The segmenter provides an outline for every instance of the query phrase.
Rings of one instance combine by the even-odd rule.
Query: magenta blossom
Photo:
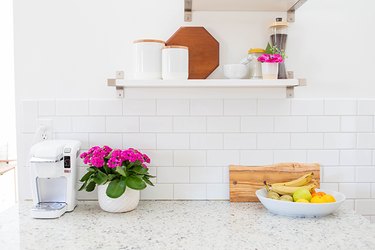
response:
[[[279,63],[283,62],[283,59],[281,55],[279,54],[264,54],[260,56],[259,56],[257,60],[260,62],[265,63]]]

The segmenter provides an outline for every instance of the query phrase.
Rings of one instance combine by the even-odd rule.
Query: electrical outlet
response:
[[[34,139],[35,143],[41,141],[45,140],[49,140],[53,139],[53,121],[50,119],[39,119],[38,122],[38,127],[36,132],[34,136]]]

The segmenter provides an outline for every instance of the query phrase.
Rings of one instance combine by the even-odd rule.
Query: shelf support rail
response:
[[[124,98],[124,86],[118,86],[117,84],[117,80],[120,80],[124,79],[124,71],[116,71],[116,78],[112,79],[107,79],[107,86],[115,87],[116,91],[116,96],[119,98]]]

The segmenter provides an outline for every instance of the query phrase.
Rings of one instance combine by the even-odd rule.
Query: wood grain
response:
[[[254,192],[264,186],[263,182],[266,181],[270,183],[274,183],[290,181],[296,179],[309,172],[314,172],[314,179],[318,181],[318,188],[320,184],[320,165],[317,163],[281,163],[277,164],[264,166],[236,166],[232,165],[229,170],[230,174],[230,202],[257,202],[259,201]]]
[[[189,79],[206,79],[219,65],[219,44],[217,40],[203,27],[180,27],[167,41],[166,46],[177,45],[185,46],[189,48]]]

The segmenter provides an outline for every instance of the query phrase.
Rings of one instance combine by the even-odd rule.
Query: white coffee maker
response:
[[[63,215],[64,213],[73,211],[77,204],[76,193],[77,163],[77,159],[81,144],[79,141],[71,140],[45,140],[32,146],[30,163],[31,167],[32,189],[33,200],[34,206],[31,211],[32,218],[57,218]]]

